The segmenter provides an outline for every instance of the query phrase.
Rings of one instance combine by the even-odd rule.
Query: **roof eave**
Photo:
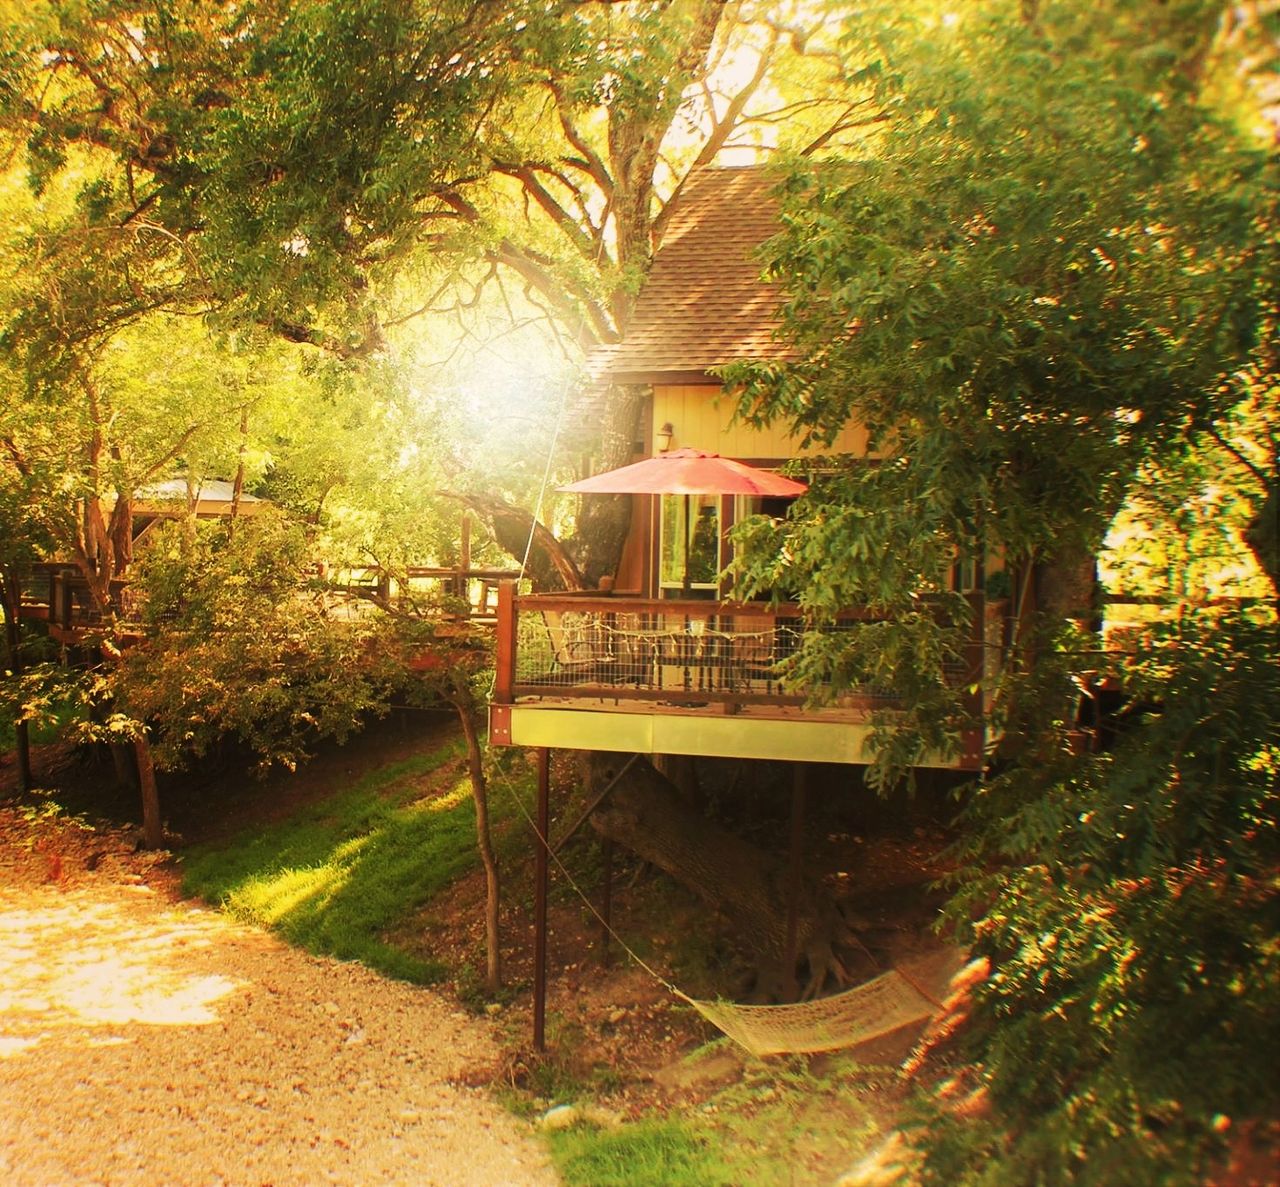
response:
[[[605,385],[623,385],[646,384],[654,386],[721,386],[723,381],[716,375],[703,369],[643,369],[627,370],[619,369],[606,371],[599,376],[598,382]]]

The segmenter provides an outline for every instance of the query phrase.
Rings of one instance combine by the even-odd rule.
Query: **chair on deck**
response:
[[[606,624],[618,683],[632,686],[638,689],[656,689],[661,687],[661,673],[660,662],[664,641],[670,632],[652,624],[651,616],[635,613],[608,614]]]
[[[547,611],[541,611],[551,650],[551,671],[545,674],[545,682],[565,684],[593,683],[592,677],[607,677],[615,662],[607,629],[603,625],[598,614],[585,611]]]
[[[772,694],[779,683],[775,671],[778,655],[778,625],[776,615],[767,613],[755,614],[734,614],[729,635],[731,663],[729,677],[735,691]]]

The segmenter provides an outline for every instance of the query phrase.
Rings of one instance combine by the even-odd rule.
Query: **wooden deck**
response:
[[[512,585],[499,588],[495,685],[491,710],[491,742],[496,744],[852,763],[870,762],[868,743],[875,720],[902,708],[892,691],[868,686],[846,689],[834,696],[806,697],[785,682],[789,662],[799,651],[807,630],[800,607],[693,600],[655,600],[622,595],[517,595]],[[965,736],[959,756],[927,755],[920,765],[978,769],[983,759],[983,735],[976,729]],[[983,642],[979,638],[963,662],[945,676],[965,686],[976,685],[982,670]],[[830,632],[854,631],[877,618],[871,612],[851,610],[822,630]],[[976,718],[981,692],[973,693]]]

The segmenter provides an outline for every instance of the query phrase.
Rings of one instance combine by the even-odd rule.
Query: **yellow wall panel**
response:
[[[800,448],[798,440],[790,436],[782,426],[759,429],[733,421],[734,400],[719,387],[686,385],[682,386],[655,386],[652,419],[653,431],[668,422],[674,427],[672,448],[696,448],[745,460],[789,458],[812,453],[835,452],[865,454],[867,435],[861,424],[852,423],[842,432],[829,450]]]

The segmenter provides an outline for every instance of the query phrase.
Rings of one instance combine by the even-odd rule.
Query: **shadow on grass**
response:
[[[185,857],[184,890],[219,905],[240,918],[271,928],[310,952],[361,962],[385,975],[421,984],[438,980],[445,970],[439,962],[416,957],[384,941],[383,934],[477,864],[474,807],[459,740],[434,751],[374,770],[351,786],[304,808],[286,821],[239,833],[228,840],[192,849]],[[500,794],[492,805],[495,817],[503,811]]]

